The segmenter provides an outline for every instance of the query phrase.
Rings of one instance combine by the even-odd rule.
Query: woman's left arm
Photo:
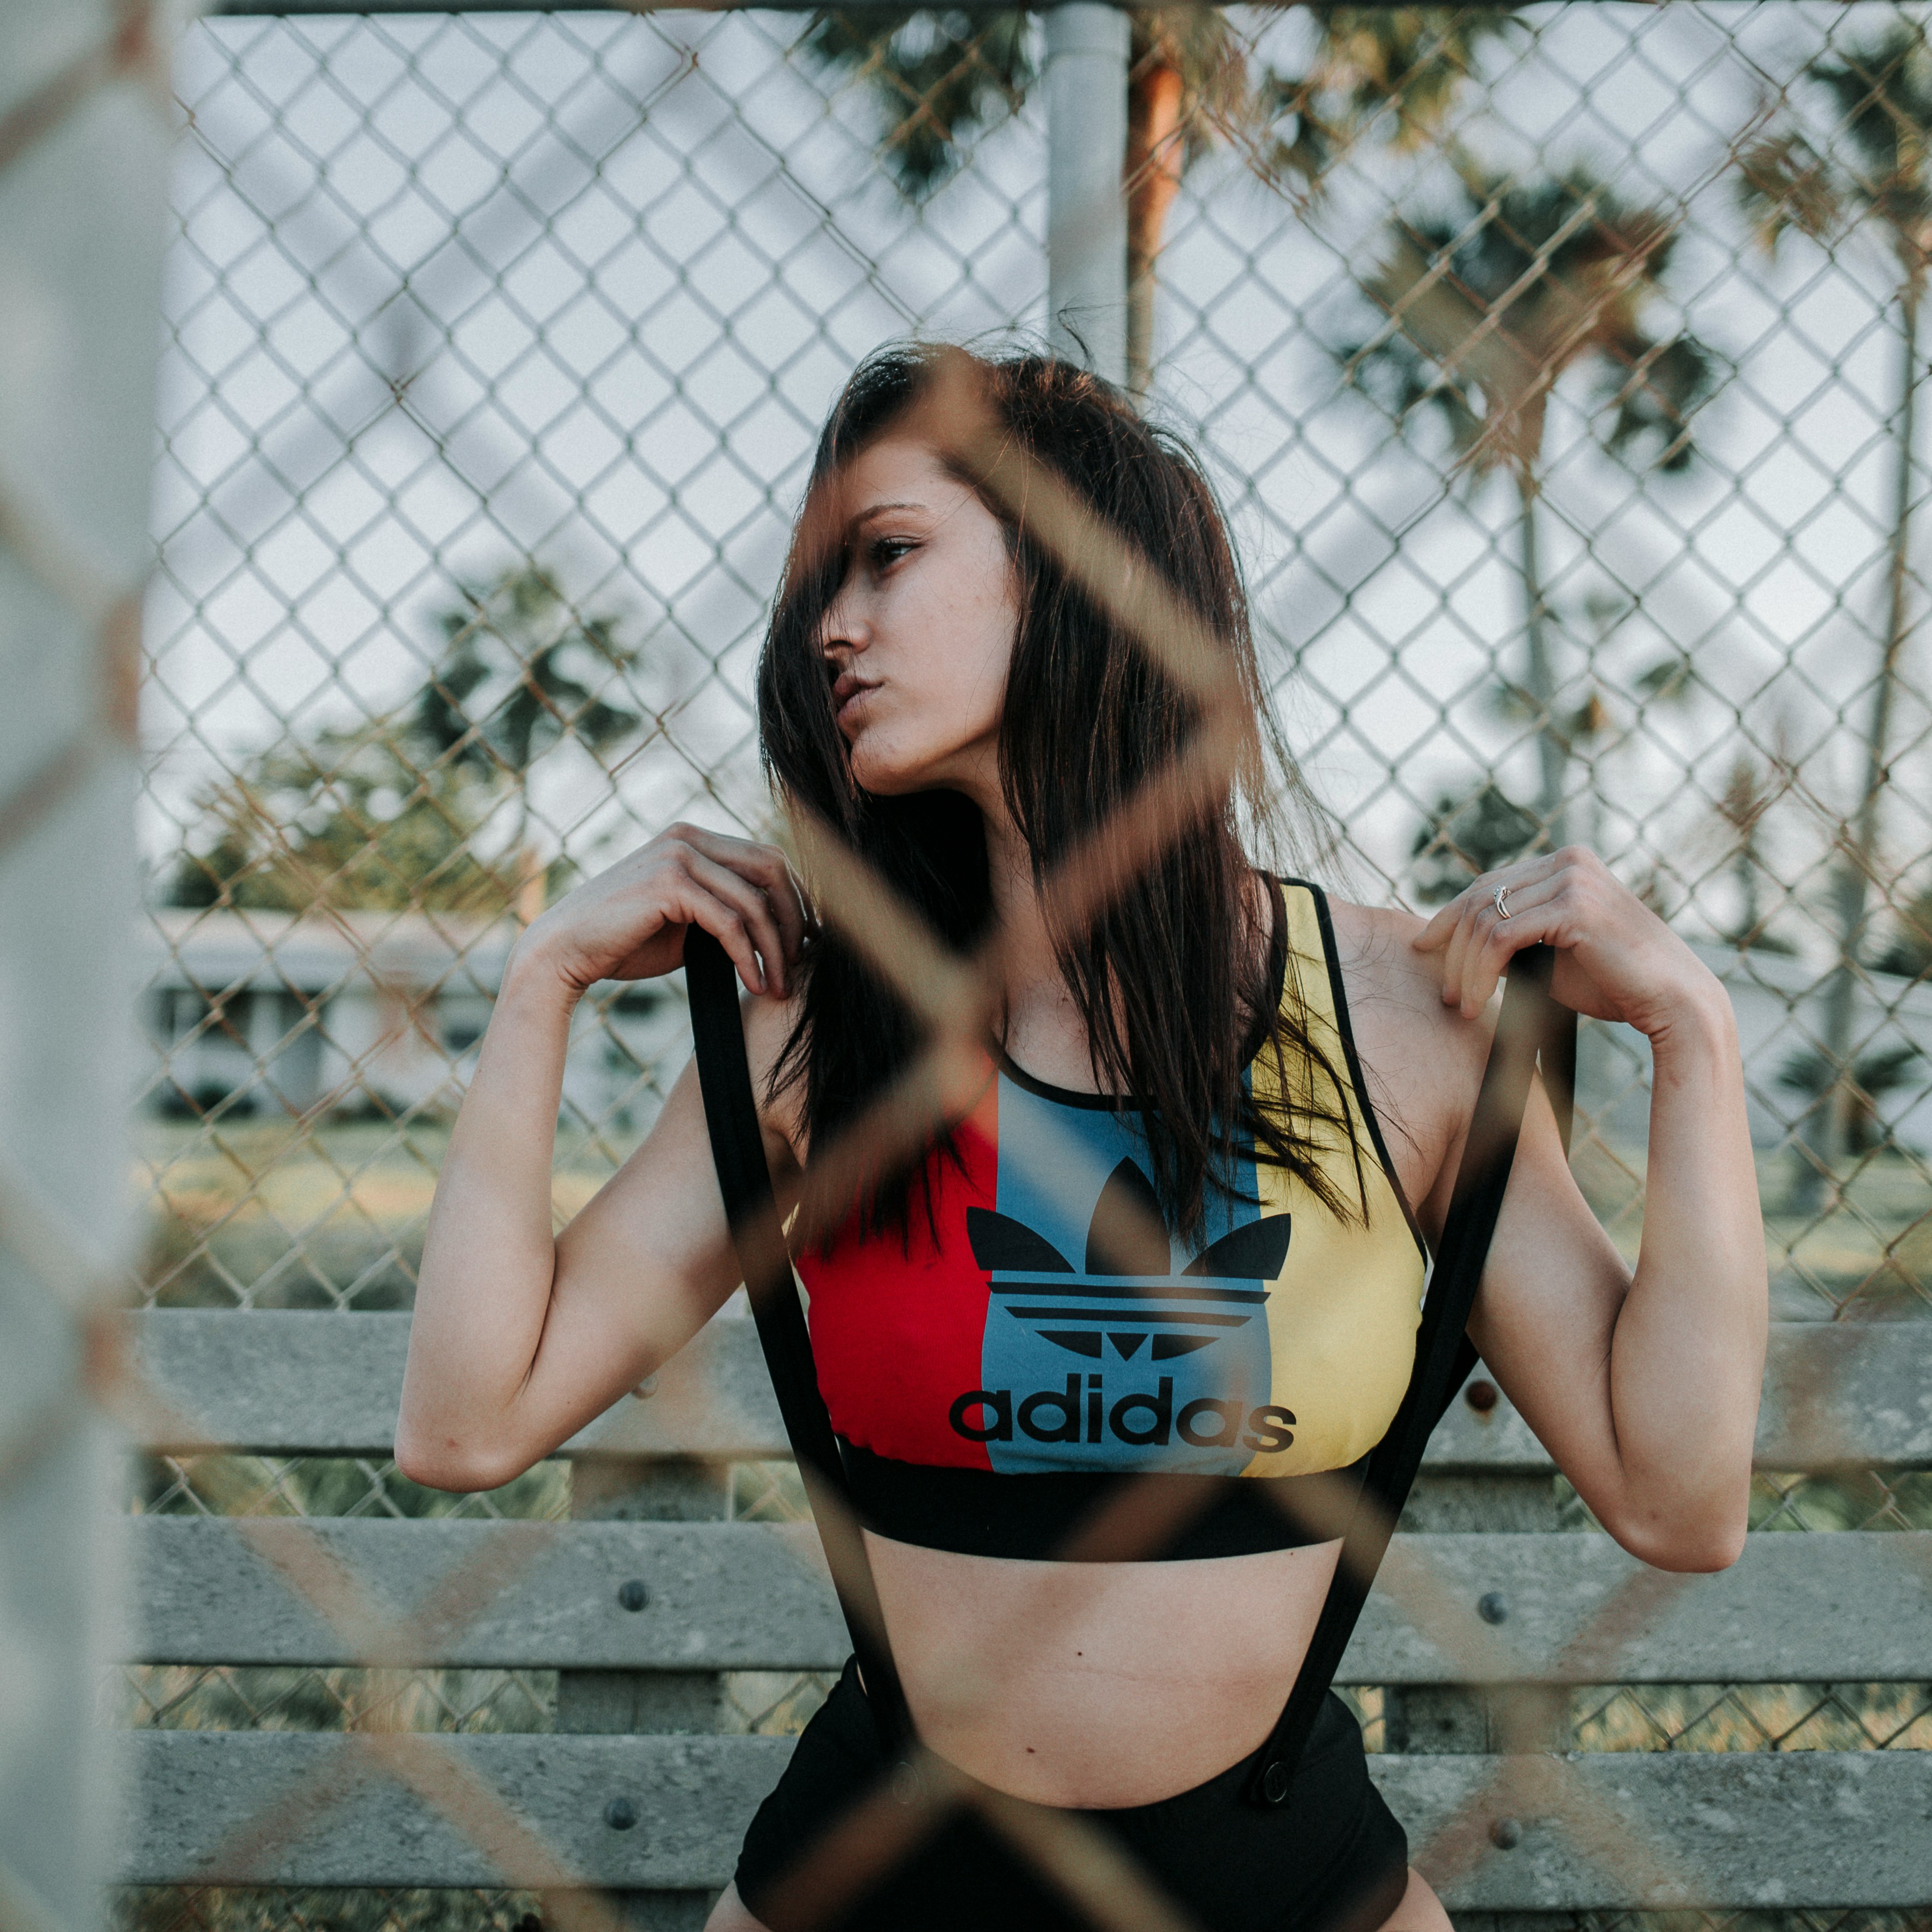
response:
[[[1639,1260],[1630,1275],[1571,1178],[1548,1101],[1536,1088],[1469,1331],[1486,1364],[1600,1522],[1633,1554],[1666,1570],[1724,1568],[1742,1552],[1768,1328],[1768,1271],[1734,1016],[1716,976],[1590,852],[1570,848],[1488,873],[1432,920],[1413,942],[1420,953],[1438,956],[1443,999],[1471,1018],[1484,1012],[1514,952],[1538,942],[1557,949],[1552,993],[1580,1013],[1628,1023],[1648,1037],[1654,1058],[1646,1206]],[[1454,1179],[1452,1157],[1430,1204],[1440,1212]],[[1506,887],[1507,920],[1496,910],[1498,887]]]

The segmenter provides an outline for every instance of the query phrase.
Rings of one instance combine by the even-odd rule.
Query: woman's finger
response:
[[[1510,890],[1504,898],[1509,915],[1506,919],[1497,912],[1493,900],[1476,909],[1471,944],[1464,956],[1460,1006],[1466,1017],[1473,1018],[1487,1006],[1510,961],[1516,952],[1544,940],[1550,926],[1546,910],[1561,892],[1561,879],[1546,876],[1541,880]]]
[[[713,862],[740,875],[764,895],[782,940],[784,960],[788,965],[796,960],[807,924],[802,898],[784,853],[776,847],[704,831],[700,828],[686,827],[683,842]]]
[[[1435,951],[1446,946],[1453,934],[1460,914],[1461,898],[1460,895],[1438,910],[1411,942],[1413,947],[1424,952]]]
[[[1482,1011],[1494,982],[1494,974],[1488,967],[1494,932],[1514,923],[1502,920],[1495,908],[1495,892],[1502,881],[1492,876],[1478,882],[1478,889],[1471,895],[1453,987],[1454,1001],[1462,1016],[1471,1019]]]
[[[717,939],[733,962],[747,988],[755,994],[765,991],[763,974],[749,928],[737,910],[730,904],[714,896],[688,875],[669,896],[668,917],[680,925],[697,926]]]
[[[1461,1004],[1470,948],[1478,942],[1486,910],[1492,912],[1498,887],[1514,893],[1544,882],[1562,868],[1561,854],[1545,854],[1482,874],[1428,921],[1412,944],[1419,951],[1442,953],[1442,994],[1445,1004]]]
[[[764,872],[764,889],[778,924],[784,946],[788,967],[798,958],[808,924],[802,892],[784,854],[775,847],[758,848]]]
[[[772,906],[761,888],[729,866],[718,864],[694,849],[686,856],[686,870],[701,888],[738,913],[763,963],[760,983],[751,990],[783,994],[786,962],[784,944]]]
[[[1457,983],[1457,965],[1466,906],[1460,899],[1444,910],[1454,914],[1443,926],[1440,944],[1441,994],[1446,1003]]]
[[[1476,923],[1480,902],[1473,894],[1466,894],[1458,908],[1458,916],[1444,950],[1442,962],[1442,998],[1446,1004],[1462,1004],[1468,954],[1476,938]]]
[[[1432,952],[1448,946],[1459,923],[1469,911],[1492,902],[1498,886],[1505,886],[1512,892],[1546,880],[1562,867],[1562,854],[1546,853],[1485,872],[1433,915],[1411,944],[1418,950]]]

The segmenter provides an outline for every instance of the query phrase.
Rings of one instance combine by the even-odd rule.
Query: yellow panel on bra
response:
[[[1243,1474],[1284,1476],[1337,1469],[1352,1463],[1380,1441],[1399,1408],[1411,1373],[1426,1264],[1394,1186],[1382,1165],[1369,1124],[1366,1101],[1351,1078],[1316,900],[1306,886],[1284,884],[1288,940],[1283,1006],[1304,1015],[1310,1040],[1329,1069],[1288,1061],[1286,1075],[1298,1136],[1312,1147],[1335,1192],[1351,1212],[1336,1214],[1307,1184],[1285,1170],[1256,1162],[1262,1211],[1292,1215],[1289,1249],[1267,1305],[1272,1366],[1270,1400],[1294,1416],[1290,1449],[1256,1456]],[[1270,1047],[1252,1063],[1255,1097],[1264,1104],[1283,1094],[1283,1066]]]

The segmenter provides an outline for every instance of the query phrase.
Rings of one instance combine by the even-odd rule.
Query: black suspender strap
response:
[[[751,1080],[733,965],[718,941],[694,925],[687,931],[684,956],[696,1058],[711,1149],[734,1242],[782,1420],[810,1502],[875,1721],[889,1756],[901,1756],[912,1742],[912,1726],[885,1633],[872,1575],[829,1414],[818,1386],[808,1334],[774,1198]]]
[[[1516,955],[1458,1173],[1420,1327],[1410,1384],[1390,1430],[1370,1456],[1363,1495],[1345,1536],[1340,1561],[1304,1663],[1273,1734],[1258,1756],[1249,1796],[1264,1804],[1286,1800],[1309,1731],[1329,1690],[1432,1430],[1476,1360],[1465,1333],[1509,1177],[1538,1055],[1567,1148],[1570,1122],[1574,1060],[1575,1016],[1550,996],[1552,950],[1535,946]],[[908,1749],[914,1736],[838,1446],[820,1390],[765,1159],[731,962],[716,939],[694,926],[687,934],[685,961],[698,1066],[712,1151],[733,1238],[782,1415],[815,1518],[881,1740],[893,1756]]]
[[[1462,1154],[1419,1330],[1410,1383],[1390,1428],[1371,1455],[1362,1497],[1344,1538],[1337,1570],[1300,1670],[1273,1734],[1258,1756],[1248,1794],[1254,1802],[1274,1806],[1286,1801],[1309,1733],[1334,1678],[1433,1429],[1477,1360],[1465,1333],[1514,1162],[1534,1064],[1539,1055],[1567,1149],[1574,1090],[1575,1016],[1550,995],[1554,951],[1539,945],[1519,952],[1510,962],[1504,1000]]]

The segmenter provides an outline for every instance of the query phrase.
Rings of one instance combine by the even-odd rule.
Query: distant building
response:
[[[441,914],[360,912],[308,914],[160,908],[142,930],[143,1028],[154,1058],[143,1100],[148,1111],[182,1114],[220,1108],[257,1116],[446,1114],[453,1110],[470,1073],[517,927]],[[661,981],[597,988],[580,1009],[566,1070],[563,1113],[585,1120],[641,1128],[656,1112],[658,1100],[640,1073],[656,1066],[667,1082],[682,1058],[688,1024],[680,988]]]

